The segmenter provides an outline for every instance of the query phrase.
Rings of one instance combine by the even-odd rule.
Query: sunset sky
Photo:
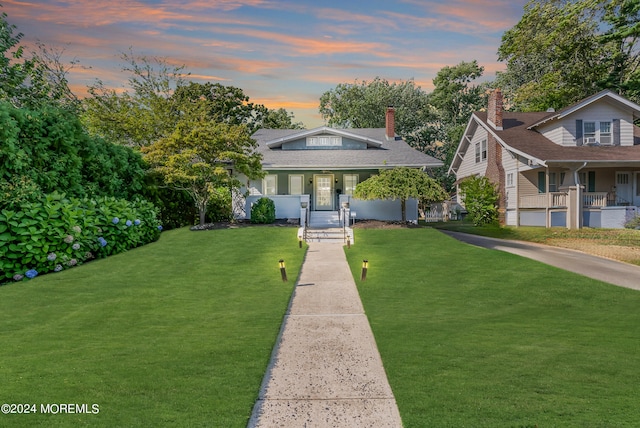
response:
[[[496,53],[503,33],[519,21],[526,0],[345,0],[341,1],[273,0],[20,0],[0,0],[0,11],[8,15],[8,21],[24,34],[23,44],[29,45],[38,40],[50,47],[64,51],[66,61],[77,59],[83,67],[75,67],[69,75],[74,93],[84,94],[86,86],[99,79],[112,88],[124,88],[128,76],[120,71],[123,63],[119,56],[131,48],[135,54],[163,57],[172,65],[185,65],[191,80],[202,82],[210,81],[241,88],[252,101],[273,108],[285,107],[309,128],[324,124],[318,110],[320,95],[340,84],[372,79],[377,76],[392,81],[412,79],[427,92],[433,89],[432,79],[441,68],[476,59],[485,69],[485,78],[493,80],[496,70],[504,69],[504,64],[498,62]]]

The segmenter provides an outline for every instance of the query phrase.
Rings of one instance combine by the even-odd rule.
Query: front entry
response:
[[[326,175],[314,175],[314,186],[315,206],[315,210],[326,211],[331,211],[334,209],[333,204],[333,187],[334,177],[331,173]]]

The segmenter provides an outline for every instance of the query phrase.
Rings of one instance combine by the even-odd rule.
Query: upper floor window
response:
[[[583,124],[583,128],[584,144],[595,144],[608,145],[612,144],[611,121],[603,121],[599,122],[593,121],[585,121]]]
[[[319,136],[307,137],[306,142],[306,146],[342,146],[342,137],[338,136],[333,136],[321,135]]]
[[[483,140],[480,142],[475,144],[475,163],[479,163],[486,160],[487,158],[487,140]]]

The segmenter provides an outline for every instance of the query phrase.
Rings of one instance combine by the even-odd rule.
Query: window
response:
[[[487,140],[483,140],[483,141],[475,144],[475,162],[478,163],[487,159]]]
[[[300,195],[304,193],[304,175],[289,175],[289,195]]]
[[[266,195],[277,195],[277,176],[275,175],[266,175],[263,181],[263,194]]]
[[[605,145],[610,145],[612,144],[611,123],[612,122],[600,122],[600,144]]]
[[[356,186],[357,185],[359,180],[359,176],[356,174],[344,174],[343,177],[344,190],[344,194],[347,195],[352,196]]]
[[[590,192],[595,192],[595,171],[590,171],[588,172],[579,172],[579,174],[580,184],[584,186],[585,191]]]
[[[539,173],[538,171],[538,193],[546,193],[546,174],[544,171],[540,171]]]
[[[584,122],[583,128],[584,136],[584,144],[591,144],[612,145],[612,127],[610,121],[603,121],[601,122],[592,121],[588,122]]]
[[[554,172],[550,172],[549,175],[549,192],[557,192],[557,187],[558,189],[557,182],[557,174]]]
[[[322,147],[331,146],[342,146],[342,138],[339,136],[322,136],[318,136],[308,137],[306,141],[306,146],[324,146]]]
[[[507,187],[513,187],[514,185],[514,174],[512,173],[507,173],[506,178],[506,183]]]

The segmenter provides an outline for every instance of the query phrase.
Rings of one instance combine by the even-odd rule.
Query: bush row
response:
[[[112,197],[86,198],[66,198],[60,194],[50,194],[35,202],[25,202],[15,210],[3,209],[0,213],[0,284],[11,281],[18,281],[48,272],[57,272],[81,264],[94,258],[101,258],[158,240],[162,228],[159,224],[156,207],[144,200],[137,199],[132,202]]]

